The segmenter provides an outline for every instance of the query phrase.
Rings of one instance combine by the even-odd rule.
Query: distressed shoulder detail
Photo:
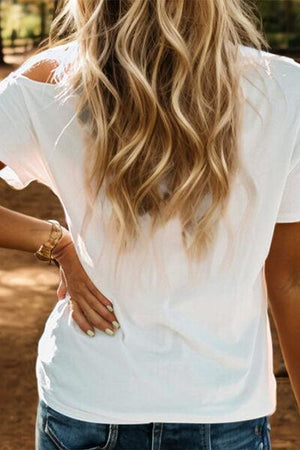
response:
[[[49,69],[49,76],[53,71],[54,75],[54,79],[59,76],[62,70],[71,63],[77,50],[77,41],[73,41],[69,43],[49,48],[33,55],[24,61],[13,73],[15,78],[18,78],[19,76],[24,77],[42,84],[56,84],[40,80],[40,79],[35,79],[36,74],[38,78],[39,78],[39,71],[42,78],[43,72],[47,71],[47,65]],[[24,74],[33,71],[33,79]]]

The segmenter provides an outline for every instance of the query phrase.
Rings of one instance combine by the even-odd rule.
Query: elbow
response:
[[[272,303],[280,301],[284,301],[288,298],[295,298],[295,293],[299,293],[300,293],[300,273],[298,272],[292,271],[288,273],[282,274],[277,273],[275,277],[271,275],[265,267],[265,277],[268,296],[269,303]],[[300,302],[300,296],[297,294],[296,297],[299,297]]]

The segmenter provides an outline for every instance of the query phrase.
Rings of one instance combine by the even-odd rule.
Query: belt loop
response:
[[[153,423],[152,432],[152,441],[151,450],[160,450],[161,446],[162,433],[163,429],[163,423],[161,422],[155,422],[157,423]]]
[[[160,450],[161,446],[162,435],[163,429],[163,423],[159,424],[161,425],[160,430],[159,439],[158,446],[158,450]]]
[[[208,450],[212,450],[211,439],[211,424],[209,423],[207,424],[205,425],[207,425],[207,429],[208,443]]]
[[[199,443],[202,450],[212,450],[211,435],[211,424],[209,423],[200,423],[199,426]]]
[[[118,437],[118,432],[119,428],[118,424],[110,424],[110,437],[109,441],[108,450],[112,449],[115,447]]]

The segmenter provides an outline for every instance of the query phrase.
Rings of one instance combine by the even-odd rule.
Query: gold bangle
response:
[[[52,251],[62,236],[63,234],[61,225],[58,221],[53,219],[49,219],[48,222],[52,224],[52,227],[50,233],[49,238],[45,243],[41,245],[37,251],[33,254],[40,260],[45,261],[49,261],[49,265],[53,261],[59,268],[59,264],[57,261],[52,255]]]

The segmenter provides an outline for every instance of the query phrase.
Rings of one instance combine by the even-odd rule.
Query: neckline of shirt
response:
[[[57,83],[51,83],[34,80],[26,76],[21,73],[20,73],[16,75],[17,77],[18,78],[24,80],[29,84],[30,84],[39,88],[48,89],[52,91],[59,88],[59,84]],[[242,51],[244,50],[246,52],[252,49],[244,45],[241,45],[239,46]]]

